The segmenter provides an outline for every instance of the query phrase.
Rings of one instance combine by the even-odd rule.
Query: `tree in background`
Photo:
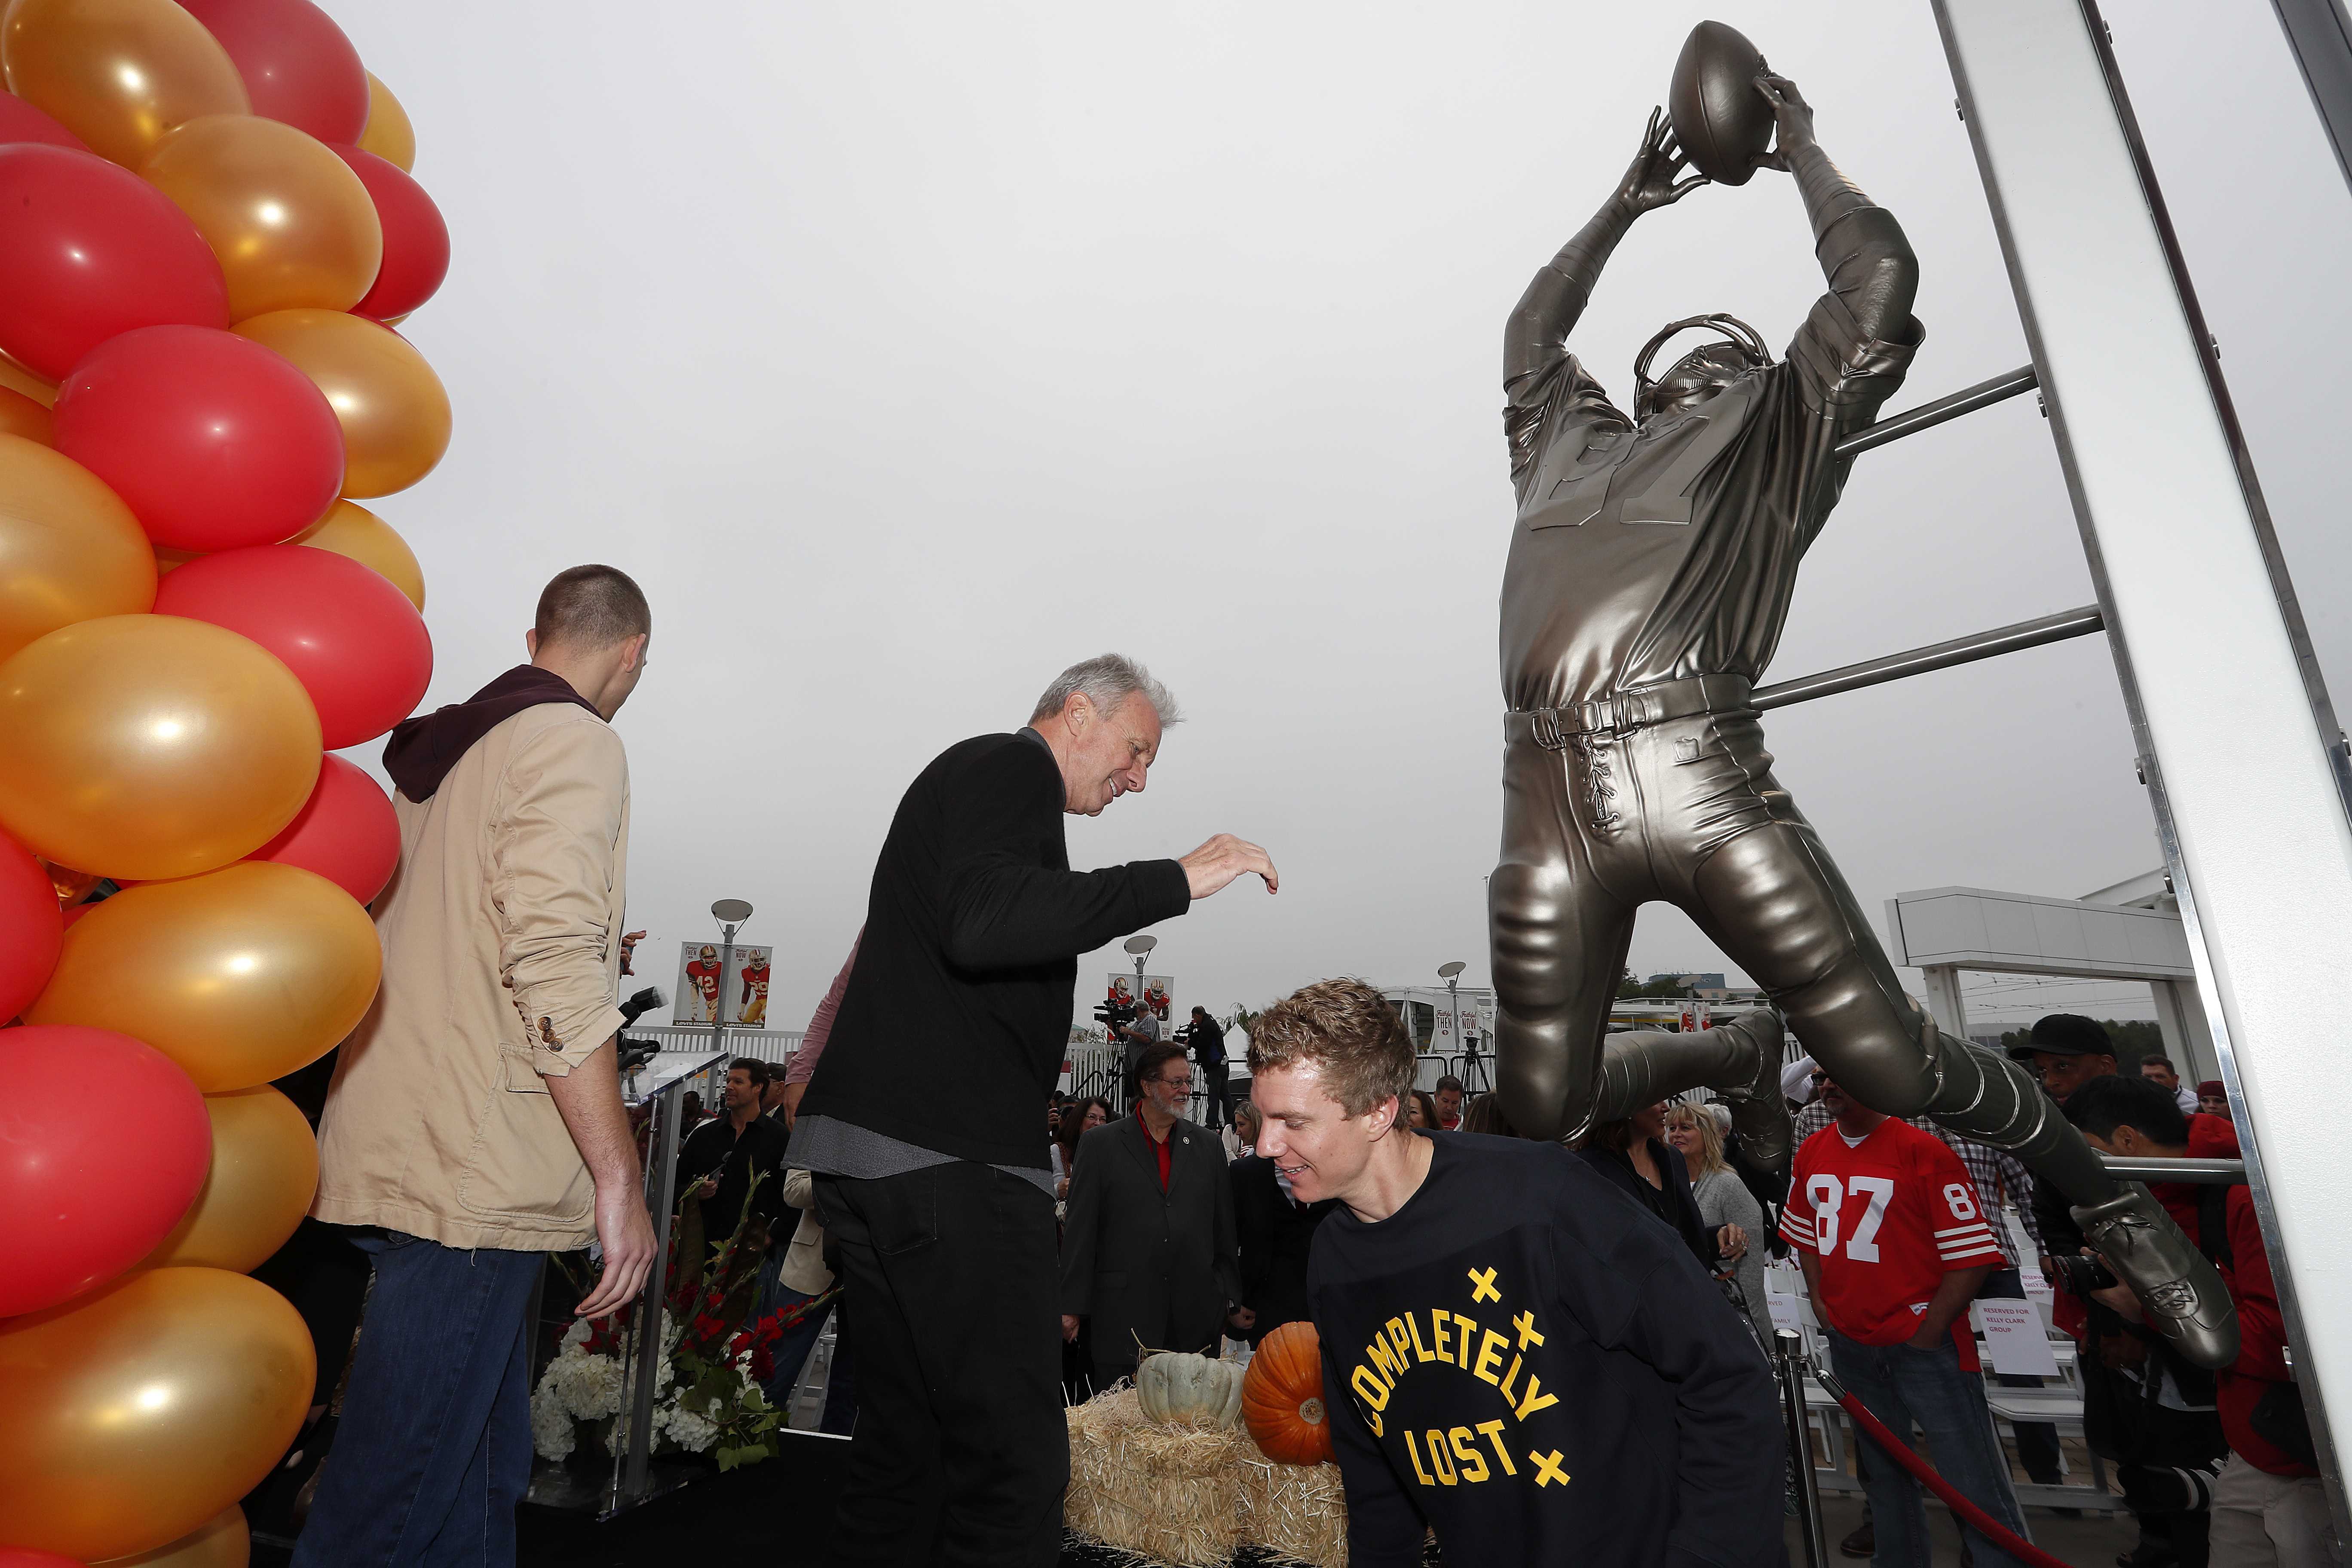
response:
[[[1646,981],[1639,978],[1628,968],[1622,973],[1616,991],[1616,997],[1621,1000],[1640,999],[1690,999],[1696,996],[1695,989],[1669,975],[1656,975]]]
[[[2158,1023],[2152,1020],[2107,1020],[2100,1022],[2111,1041],[2119,1065],[2127,1074],[2137,1073],[2139,1058],[2151,1054],[2163,1054],[2167,1049]],[[2002,1050],[2031,1046],[2031,1026],[2005,1031],[2000,1038]]]

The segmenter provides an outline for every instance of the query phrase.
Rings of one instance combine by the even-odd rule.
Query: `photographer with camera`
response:
[[[2057,1259],[2060,1285],[2091,1303],[2083,1359],[2086,1441],[2118,1465],[2118,1479],[2143,1530],[2141,1543],[2126,1563],[2220,1568],[2325,1568],[2331,1562],[2328,1510],[2317,1475],[2311,1435],[2285,1360],[2283,1321],[2248,1187],[2160,1182],[2150,1190],[2220,1269],[2237,1306],[2242,1341],[2237,1363],[2215,1375],[2190,1368],[2143,1326],[2141,1304],[2093,1252]],[[2151,1079],[2112,1076],[2089,1080],[2064,1101],[2065,1115],[2102,1153],[2141,1160],[2238,1157],[2235,1128],[2217,1116],[2181,1114],[2174,1095]]]
[[[2137,1568],[2205,1568],[2212,1481],[2227,1451],[2215,1403],[2216,1375],[2189,1364],[2141,1325],[2139,1305],[2091,1248],[2053,1253],[2054,1285],[2084,1304],[2081,1360],[2086,1444],[2117,1467],[2117,1479],[2140,1530],[2138,1543],[2121,1562]],[[2235,1155],[2235,1138],[2225,1125],[2218,1136],[2182,1116],[2170,1093],[2148,1079],[2111,1074],[2089,1079],[2063,1102],[2065,1114],[2102,1152],[2148,1158]],[[2227,1269],[2225,1188],[2159,1183],[2150,1189],[2205,1255]]]
[[[1131,1106],[1140,1099],[1139,1074],[1142,1056],[1162,1039],[1161,1025],[1149,1004],[1140,1001],[1126,1005],[1125,1015],[1114,1026],[1116,1037],[1127,1042],[1123,1057],[1123,1083],[1127,1104]]]
[[[1196,1005],[1192,1009],[1190,1021],[1178,1033],[1177,1043],[1187,1045],[1199,1067],[1207,1106],[1204,1126],[1212,1131],[1222,1131],[1230,1117],[1229,1068],[1223,1029],[1204,1007]]]

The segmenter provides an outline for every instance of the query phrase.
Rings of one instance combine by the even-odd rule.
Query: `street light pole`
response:
[[[1130,937],[1123,945],[1126,952],[1134,957],[1136,970],[1135,1005],[1139,1012],[1149,1006],[1144,993],[1144,973],[1149,955],[1157,945],[1157,938],[1148,933]],[[1123,1089],[1131,1078],[1124,1069],[1126,1051],[1122,1046],[1121,1052]],[[1139,1095],[1139,1084],[1136,1089]]]
[[[1462,1031],[1458,1000],[1458,977],[1466,966],[1463,961],[1449,961],[1440,966],[1437,972],[1447,986],[1454,1037],[1464,1058],[1464,1077],[1465,1088],[1476,1073],[1476,1054]]]
[[[722,947],[719,994],[713,1012],[713,1049],[724,1051],[724,1017],[734,941],[737,932],[754,911],[749,901],[737,899],[721,899],[711,906],[712,916],[722,924]]]

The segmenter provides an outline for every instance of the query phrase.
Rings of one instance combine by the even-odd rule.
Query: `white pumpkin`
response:
[[[1139,1365],[1135,1380],[1139,1404],[1147,1418],[1159,1425],[1182,1425],[1222,1429],[1233,1426],[1240,1412],[1244,1368],[1237,1364],[1195,1353],[1162,1352],[1147,1355]]]

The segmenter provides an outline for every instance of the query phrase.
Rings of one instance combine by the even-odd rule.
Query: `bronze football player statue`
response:
[[[1499,609],[1507,740],[1502,853],[1489,889],[1497,1018],[1497,1088],[1508,1120],[1535,1137],[1576,1136],[1596,1119],[1607,1022],[1639,905],[1672,901],[1765,988],[1798,1037],[1849,1095],[1895,1116],[1928,1115],[1956,1131],[2009,1151],[2068,1197],[2089,1241],[2147,1307],[2148,1322],[2200,1366],[2227,1365],[2236,1355],[2236,1318],[2218,1275],[2142,1185],[2118,1183],[2021,1067],[1939,1030],[1908,996],[1818,836],[1775,778],[1749,689],[1776,649],[1802,556],[1838,500],[1849,464],[1833,454],[1898,388],[1923,336],[1912,312],[1917,266],[1899,224],[1843,174],[1815,142],[1812,110],[1787,79],[1765,73],[1754,84],[1774,108],[1776,146],[1759,164],[1791,174],[1805,202],[1828,286],[1779,363],[1746,325],[1717,314],[1671,323],[1640,354],[1630,418],[1564,347],[1610,255],[1635,219],[1703,185],[1657,113],[1619,187],[1531,283],[1509,320],[1505,348],[1506,423],[1517,508]],[[1787,1121],[1764,1060],[1778,1068],[1779,1044],[1757,1039],[1758,1079],[1737,1111],[1755,1161],[1787,1170]],[[1651,380],[1651,360],[1669,337],[1695,326],[1720,332]],[[1778,1035],[1769,1013],[1741,1022]]]

